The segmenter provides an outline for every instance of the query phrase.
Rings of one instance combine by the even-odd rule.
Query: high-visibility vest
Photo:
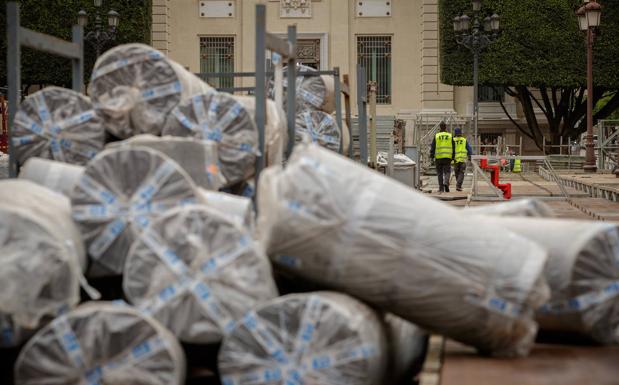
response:
[[[451,159],[453,154],[453,150],[452,143],[453,145],[452,135],[448,132],[438,132],[435,137],[436,146],[435,153],[435,159]]]
[[[519,173],[522,172],[521,161],[520,159],[515,159],[514,164],[513,170],[511,170],[515,173]]]
[[[468,157],[467,144],[467,139],[463,137],[456,137],[454,138],[455,146],[455,162],[458,163],[462,163],[466,161]]]

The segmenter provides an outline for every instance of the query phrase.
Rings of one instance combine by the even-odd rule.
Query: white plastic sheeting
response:
[[[312,142],[336,152],[340,151],[342,139],[342,135],[341,130],[333,116],[321,111],[309,111],[309,110],[297,114],[296,119],[295,138],[297,142]]]
[[[258,144],[258,133],[253,119],[245,107],[229,94],[212,91],[196,95],[180,103],[172,112],[163,129],[163,135],[191,137],[217,142],[221,170],[229,186],[245,180],[253,175],[256,157],[259,153]]]
[[[185,138],[169,136],[159,137],[147,134],[141,134],[120,142],[113,142],[107,145],[107,148],[117,148],[120,146],[126,146],[130,148],[141,147],[147,147],[162,152],[173,160],[186,171],[195,183],[200,187],[211,190],[219,190],[225,183],[225,179],[222,174],[219,167],[217,144],[211,141],[206,141],[190,138]]]
[[[121,275],[126,256],[133,241],[150,222],[168,209],[196,201],[195,186],[186,172],[172,160],[161,152],[146,148],[121,148],[109,149],[102,152],[88,164],[80,180],[71,194],[72,216],[79,226],[92,261],[89,271],[89,276]]]
[[[185,375],[185,358],[180,346],[172,334],[152,318],[143,315],[129,306],[102,302],[92,302],[83,305],[66,315],[58,317],[32,337],[22,350],[15,365],[15,385],[55,384],[74,385],[116,384],[131,385],[180,385],[184,383]]]
[[[336,110],[335,101],[335,85],[333,76],[329,75],[322,76],[314,75],[307,75],[307,73],[317,72],[315,69],[307,66],[297,65],[296,92],[296,113],[308,110],[320,110],[328,113],[332,113]],[[285,104],[287,100],[287,87],[288,83],[286,74],[287,70],[285,66],[284,71],[283,85],[284,89],[283,100]],[[269,82],[270,93],[270,97],[274,98],[275,89],[273,80]]]
[[[245,227],[252,233],[255,231],[255,214],[252,200],[246,197],[220,192],[211,191],[198,188],[198,199],[200,204],[207,206],[220,212],[231,219],[236,223]]]
[[[372,310],[360,302],[345,295],[328,292],[319,292],[308,294],[292,294],[278,298],[263,304],[246,315],[230,335],[226,337],[220,350],[218,362],[223,384],[229,385],[288,384],[323,385],[341,384],[354,385],[376,385],[382,383],[385,373],[387,358],[385,350],[385,336],[382,322]]]
[[[97,115],[89,98],[73,90],[57,87],[47,87],[27,97],[20,105],[15,117],[13,128],[13,141],[17,162],[23,165],[30,157],[41,157],[69,163],[83,165],[95,156],[103,147],[105,136],[102,119]]]
[[[520,199],[507,202],[475,207],[469,207],[465,209],[466,213],[472,215],[510,216],[513,217],[554,217],[555,214],[552,208],[542,201],[537,199]]]
[[[492,226],[464,215],[456,209],[426,196],[337,154],[314,145],[297,145],[286,168],[274,167],[267,169],[261,177],[258,194],[258,230],[270,256],[281,266],[298,275],[352,295],[413,322],[425,329],[437,332],[495,355],[524,355],[529,351],[538,327],[533,319],[534,310],[546,302],[549,293],[541,275],[546,258],[546,252],[535,244],[508,231],[499,232]]]
[[[105,128],[115,136],[123,139],[142,133],[159,135],[164,124],[170,113],[181,100],[212,88],[179,64],[165,57],[165,55],[149,46],[142,44],[125,44],[113,48],[105,52],[95,63],[89,87],[96,110],[105,121]]]
[[[0,183],[2,194],[0,201],[0,279],[2,285],[0,292],[0,346],[15,345],[21,341],[23,335],[19,329],[36,329],[44,318],[52,317],[75,306],[79,301],[79,289],[82,272],[86,264],[85,253],[79,231],[72,221],[69,202],[66,197],[28,181],[20,180],[5,180]]]
[[[237,320],[257,304],[278,296],[272,276],[270,264],[261,246],[253,240],[248,230],[214,209],[197,205],[170,210],[143,232],[133,245],[126,262],[123,280],[124,292],[130,301],[158,319],[183,341],[191,343],[216,343],[235,326]]]
[[[19,178],[29,180],[56,192],[60,193],[68,197],[79,180],[84,170],[83,166],[74,165],[62,162],[41,158],[29,158],[20,170]]]

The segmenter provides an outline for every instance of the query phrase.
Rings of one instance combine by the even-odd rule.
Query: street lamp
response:
[[[481,17],[482,0],[472,0],[473,17],[471,26],[471,18],[465,14],[453,19],[454,30],[458,44],[467,48],[473,53],[474,59],[473,73],[474,93],[474,142],[475,148],[479,151],[478,135],[479,95],[479,75],[479,55],[484,49],[497,40],[500,29],[500,17],[495,13],[484,18]]]
[[[600,25],[602,10],[601,5],[595,0],[590,0],[576,11],[576,15],[578,19],[580,30],[586,33],[587,57],[587,121],[586,150],[586,155],[584,171],[593,173],[597,171],[596,159],[594,151],[593,120],[593,44],[596,30]]]
[[[116,37],[116,33],[120,18],[119,13],[111,9],[107,14],[108,28],[104,31],[102,20],[100,14],[100,9],[102,5],[102,0],[94,0],[95,12],[95,23],[94,30],[88,32],[83,38],[95,47],[96,52],[96,56],[99,57],[102,49],[108,42],[114,41]],[[78,24],[85,28],[88,23],[88,15],[86,11],[80,10],[77,15]]]

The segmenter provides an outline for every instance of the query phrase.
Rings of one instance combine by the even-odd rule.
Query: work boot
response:
[[[447,185],[444,186],[444,191],[448,193],[450,192],[449,186]]]
[[[464,190],[460,187],[457,187],[456,190],[460,192]]]

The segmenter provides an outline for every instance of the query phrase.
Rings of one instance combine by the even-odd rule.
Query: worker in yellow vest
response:
[[[514,168],[513,166],[512,172],[516,173],[520,173],[522,172],[522,168],[521,161],[520,159],[515,159],[514,164]]]
[[[455,145],[451,133],[447,132],[447,128],[445,122],[440,122],[440,131],[436,134],[431,146],[431,159],[435,162],[437,173],[439,188],[439,192],[449,192],[449,186],[451,174],[451,163],[455,156]]]
[[[467,160],[470,160],[472,155],[472,150],[466,138],[462,135],[462,131],[460,128],[456,128],[454,133],[455,153],[455,165],[456,187],[456,191],[462,191],[462,187],[466,172],[467,164]]]

